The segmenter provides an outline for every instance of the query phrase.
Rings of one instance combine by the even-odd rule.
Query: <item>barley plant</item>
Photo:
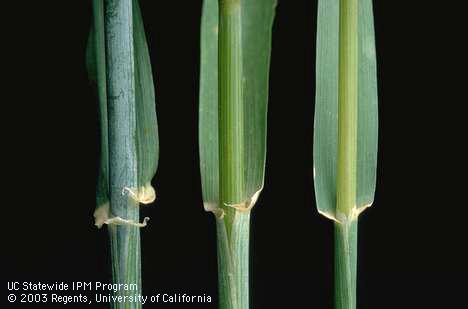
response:
[[[147,217],[140,224],[139,211],[139,203],[148,204],[155,200],[155,191],[150,183],[156,172],[159,152],[154,90],[151,67],[140,8],[137,0],[92,0],[93,20],[87,46],[86,59],[90,79],[96,84],[99,107],[101,140],[100,155],[100,166],[97,184],[97,203],[94,216],[96,226],[107,225],[109,233],[112,265],[112,279],[115,284],[138,284],[139,291],[126,291],[122,289],[115,292],[115,296],[122,296],[124,301],[117,301],[110,304],[114,308],[141,308],[141,304],[130,297],[141,292],[140,228],[146,225]]]
[[[272,26],[276,4],[275,0],[204,0],[201,30],[201,63],[199,115],[199,145],[204,209],[213,213],[216,218],[220,309],[245,309],[249,307],[249,242],[250,214],[263,188],[266,150],[266,130],[269,68]]]
[[[334,221],[335,231],[335,309],[352,309],[356,307],[357,244],[358,216],[373,203],[376,180],[378,119],[377,106],[377,93],[376,60],[373,23],[372,0],[319,0],[318,14],[316,72],[316,98],[314,136],[314,175],[316,198],[318,211],[326,217]]]

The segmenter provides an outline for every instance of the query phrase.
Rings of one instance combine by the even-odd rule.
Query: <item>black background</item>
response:
[[[448,11],[437,5],[413,6],[396,1],[374,1],[375,21],[378,58],[380,123],[378,183],[374,205],[361,216],[359,227],[358,308],[439,308],[460,307],[465,301],[467,268],[465,200],[466,180],[463,176],[464,125],[460,106],[467,103],[463,93],[463,76],[455,78],[453,74],[461,70],[459,59],[460,36],[454,32],[462,21],[456,18],[441,18]],[[94,191],[99,140],[95,97],[85,72],[84,51],[91,15],[91,6],[89,1],[23,1],[16,7],[2,9],[2,55],[3,68],[2,97],[2,164],[4,184],[2,190],[1,289],[7,292],[7,281],[107,281],[110,277],[106,229],[98,230],[93,226]],[[251,308],[292,307],[333,308],[333,227],[331,222],[318,215],[315,208],[312,172],[315,59],[316,1],[280,1],[274,26],[270,82],[267,165],[264,190],[253,212],[251,232]],[[203,212],[198,164],[197,132],[200,1],[159,1],[141,0],[155,80],[161,151],[158,172],[153,182],[158,192],[158,202],[143,209],[142,215],[152,217],[148,227],[142,229],[142,258],[144,294],[177,293],[217,295],[215,223],[212,215]],[[160,306],[171,308],[217,308],[215,304]],[[3,300],[3,307],[19,307]]]

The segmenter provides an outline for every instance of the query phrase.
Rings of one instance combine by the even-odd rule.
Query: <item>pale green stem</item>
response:
[[[250,211],[241,212],[230,206],[245,202],[244,163],[244,111],[242,89],[243,78],[242,67],[242,31],[241,0],[219,0],[219,40],[218,44],[219,60],[219,147],[220,189],[220,200],[225,216],[217,221],[220,309],[249,309],[249,283],[248,279],[249,263],[249,239]]]
[[[340,223],[335,223],[335,309],[352,309],[356,308],[356,290],[357,246],[357,233],[358,219],[352,221]]]
[[[335,223],[335,309],[354,309],[356,305],[357,225],[357,218],[354,214],[356,203],[357,173],[357,132],[358,98],[358,0],[340,0],[339,27],[339,97],[338,120],[338,151],[337,174],[337,218],[341,223]]]
[[[132,14],[132,0],[106,0],[105,13],[106,54],[109,134],[109,148],[110,208],[111,216],[117,216],[127,220],[139,222],[139,210],[138,203],[130,195],[130,190],[137,191],[137,178],[136,123],[134,71],[133,31]],[[114,283],[137,284],[139,291],[127,291],[120,289],[114,294],[123,296],[141,293],[140,234],[138,227],[117,225],[110,225],[109,229]],[[141,308],[141,304],[137,302],[116,302],[111,304],[113,308]]]
[[[227,223],[222,219],[217,219],[218,264],[219,298],[219,309],[245,309],[249,308],[249,239],[250,217],[250,212],[241,213],[237,211],[231,227],[231,233],[228,235]]]

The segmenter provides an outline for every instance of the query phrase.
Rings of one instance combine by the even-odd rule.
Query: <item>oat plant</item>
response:
[[[314,175],[317,206],[320,213],[334,221],[335,231],[335,309],[351,309],[356,307],[357,244],[358,226],[358,216],[373,203],[376,180],[378,120],[377,103],[376,59],[374,38],[372,0],[320,0],[318,11],[316,79],[316,98],[314,134]]]
[[[96,84],[99,105],[100,137],[100,165],[97,183],[95,221],[96,226],[107,225],[109,233],[112,265],[112,279],[114,283],[137,284],[140,291],[126,291],[122,289],[115,292],[116,296],[128,296],[121,301],[111,303],[112,308],[141,308],[141,304],[130,297],[141,292],[140,228],[146,225],[147,217],[140,224],[139,203],[150,204],[155,200],[155,191],[151,185],[151,180],[156,172],[158,159],[158,139],[153,80],[149,56],[140,8],[137,0],[92,0],[93,20],[87,46],[86,59],[90,79]]]
[[[271,36],[276,0],[204,0],[201,30],[201,62],[199,116],[199,147],[203,197],[205,210],[213,213],[216,218],[219,290],[219,307],[229,309],[244,309],[249,307],[249,242],[250,214],[263,188],[266,150],[266,124]]]

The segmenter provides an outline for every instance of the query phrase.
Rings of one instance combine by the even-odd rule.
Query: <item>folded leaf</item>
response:
[[[138,168],[138,182],[140,197],[140,201],[144,203],[151,203],[155,198],[155,192],[151,185],[151,181],[155,174],[157,169],[159,156],[159,144],[157,122],[155,106],[155,96],[150,57],[146,40],[142,14],[137,0],[133,0],[134,14],[133,12],[135,65],[135,88],[137,119],[137,146]]]
[[[159,153],[158,135],[153,78],[141,11],[137,0],[133,0],[134,64],[136,115],[136,136],[138,187],[132,188],[132,193],[139,202],[150,203],[155,199],[155,192],[151,185],[151,180],[155,175],[157,168]],[[106,205],[109,201],[108,148],[107,92],[106,83],[106,67],[104,35],[104,12],[102,0],[93,0],[94,18],[88,40],[86,55],[86,62],[90,80],[97,83],[99,106],[101,137],[101,143],[100,166],[97,185],[97,207]]]
[[[252,207],[256,198],[263,187],[264,179],[266,148],[266,132],[268,87],[272,26],[276,4],[276,0],[241,0],[241,10],[242,82],[242,100],[243,118],[240,130],[243,134],[242,171],[241,175],[244,186],[241,197],[234,201],[228,201],[232,204],[250,203]],[[219,95],[218,82],[218,0],[205,0],[203,11],[201,31],[201,60],[200,79],[199,134],[200,164],[204,204],[207,211],[212,211],[220,206],[220,195],[219,125],[218,121]]]
[[[340,0],[335,0],[319,0],[318,16],[316,68],[316,95],[314,137],[314,177],[316,198],[318,211],[329,218],[337,220],[336,212],[337,194],[338,118],[339,74],[339,18]],[[357,176],[356,198],[354,216],[358,214],[373,203],[376,179],[378,125],[376,63],[372,6],[372,0],[360,0],[358,7],[358,82],[357,145],[357,163],[356,170]]]
[[[96,84],[97,88],[99,112],[100,140],[100,158],[98,175],[96,193],[96,207],[108,206],[109,198],[109,166],[108,123],[106,75],[105,43],[104,20],[104,4],[103,0],[93,0],[93,19],[86,49],[86,62],[88,73],[90,80]]]

